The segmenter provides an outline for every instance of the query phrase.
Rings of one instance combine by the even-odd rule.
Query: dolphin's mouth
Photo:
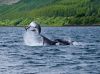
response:
[[[30,31],[37,31],[34,29],[32,30]]]
[[[29,27],[25,27],[26,32],[30,27],[29,25]],[[36,29],[30,29],[30,31],[34,31],[35,33]]]

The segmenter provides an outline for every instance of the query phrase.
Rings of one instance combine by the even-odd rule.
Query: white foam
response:
[[[24,38],[24,41],[25,45],[32,46],[43,46],[43,39],[40,35],[35,33],[31,31],[26,31],[23,38]]]
[[[95,43],[90,43],[82,42],[78,42],[74,41],[72,44],[75,46],[82,46],[93,45],[98,45]]]
[[[73,42],[73,45],[77,46],[75,45],[80,45],[80,43],[78,42]]]

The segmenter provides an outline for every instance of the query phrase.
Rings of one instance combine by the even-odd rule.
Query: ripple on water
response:
[[[32,47],[24,45],[23,41],[23,37],[24,29],[22,28],[12,28],[8,27],[10,28],[0,28],[0,66],[0,74],[99,74],[100,72],[100,52],[99,47],[100,49],[100,35],[98,35],[100,31],[100,28],[90,28],[74,27],[66,28],[68,27],[60,28],[44,28],[45,30],[43,31],[44,35],[47,35],[47,37],[51,37],[52,39],[52,36],[57,38],[60,37],[61,39],[63,34],[63,38],[67,38],[66,37],[75,41],[76,41],[77,44],[76,45],[62,46],[46,46]],[[55,36],[54,34],[55,32]],[[69,38],[70,37],[72,38]]]

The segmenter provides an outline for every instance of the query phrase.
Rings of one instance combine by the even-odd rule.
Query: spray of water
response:
[[[43,46],[43,38],[38,34],[31,31],[26,31],[24,34],[23,38],[24,40],[25,45],[30,46]],[[69,36],[66,40],[64,37],[64,40],[68,41],[72,44],[70,45],[79,46],[85,46],[91,44],[89,43],[79,42],[73,41]]]
[[[43,46],[43,39],[40,35],[35,33],[31,31],[28,31],[24,33],[24,37],[23,35],[25,45],[32,46]]]

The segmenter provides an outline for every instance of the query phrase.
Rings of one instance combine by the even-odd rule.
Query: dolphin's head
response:
[[[28,31],[32,31],[32,32],[40,34],[41,32],[41,26],[35,22],[33,20],[29,25],[29,26],[25,28],[27,32]]]

